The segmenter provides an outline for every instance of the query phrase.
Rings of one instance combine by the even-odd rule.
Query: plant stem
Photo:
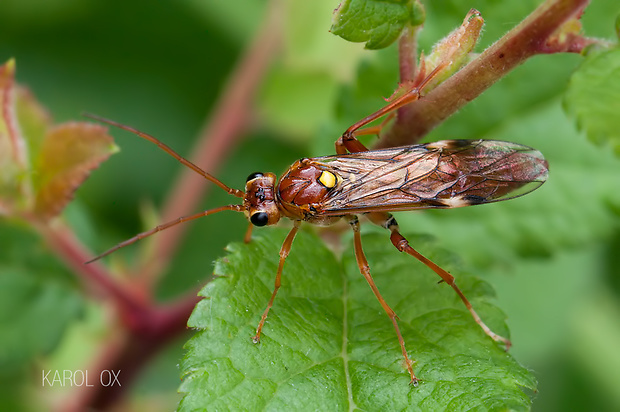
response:
[[[556,51],[546,46],[549,39],[560,26],[568,20],[579,15],[588,4],[590,0],[549,0],[539,6],[535,11],[478,57],[421,99],[410,104],[405,116],[388,131],[378,143],[376,148],[393,147],[416,143],[432,129],[479,95],[513,69],[533,55]],[[573,46],[566,51],[579,52],[578,47]]]
[[[86,289],[93,295],[101,299],[111,298],[119,322],[112,326],[112,333],[105,341],[94,365],[88,369],[91,376],[98,376],[104,370],[120,371],[121,386],[112,386],[108,387],[97,385],[93,388],[78,388],[70,393],[68,401],[61,406],[60,410],[80,411],[85,410],[102,410],[110,407],[121,397],[142,368],[154,355],[171,341],[186,331],[187,320],[198,301],[197,291],[193,290],[172,303],[156,306],[150,303],[150,297],[139,283],[133,290],[125,287],[114,278],[98,263],[84,264],[91,256],[69,228],[60,223],[53,226],[37,225],[39,231],[59,257],[76,273]]]
[[[90,375],[97,377],[104,371],[113,371],[118,374],[120,385],[103,386],[97,385],[89,390],[81,388],[70,394],[68,402],[63,404],[62,411],[104,410],[119,406],[118,403],[144,366],[155,354],[186,331],[186,321],[200,298],[193,291],[173,303],[148,310],[141,319],[136,322],[134,328],[128,329],[117,329],[107,341],[94,365],[88,369]]]
[[[416,76],[417,66],[416,62],[417,58],[417,34],[419,27],[413,27],[409,26],[404,31],[399,40],[398,46],[399,56],[399,71],[400,83],[401,85],[413,82]],[[396,121],[397,123],[403,121],[400,119],[408,119],[411,105],[406,105],[398,110]]]
[[[103,265],[97,262],[85,264],[92,256],[80,242],[69,228],[61,224],[57,223],[53,226],[37,224],[36,227],[56,254],[76,273],[86,289],[94,296],[101,298],[110,298],[115,302],[116,306],[126,313],[132,313],[136,316],[147,308],[145,302],[138,298],[137,294],[130,293],[128,289],[121,286],[117,279],[113,278]]]
[[[409,26],[404,31],[399,40],[398,46],[399,54],[399,67],[400,83],[412,82],[415,78],[416,72],[417,48],[417,36],[418,27],[413,27]]]

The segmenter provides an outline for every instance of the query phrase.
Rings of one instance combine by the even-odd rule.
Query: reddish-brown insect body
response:
[[[273,173],[253,173],[247,178],[245,192],[231,188],[182,157],[152,136],[123,125],[95,116],[90,117],[132,132],[154,143],[182,163],[232,195],[243,199],[242,204],[233,204],[208,210],[169,222],[122,242],[94,259],[99,259],[121,248],[174,225],[225,210],[243,212],[254,226],[274,225],[283,217],[293,220],[293,227],[282,244],[273,293],[259,322],[253,341],[258,342],[264,325],[279,288],[284,265],[299,227],[302,221],[320,225],[329,225],[340,219],[347,219],[354,233],[354,251],[360,271],[393,324],[412,384],[417,384],[418,379],[415,375],[398,326],[396,314],[382,297],[372,278],[362,247],[358,215],[362,215],[372,222],[390,231],[390,240],[397,249],[416,258],[440,276],[442,280],[453,288],[484,332],[493,339],[509,347],[510,341],[492,332],[481,319],[456,284],[453,276],[412,248],[399,230],[398,225],[390,212],[426,208],[453,208],[505,200],[528,193],[543,184],[548,174],[548,165],[541,153],[528,147],[508,142],[477,140],[449,140],[425,144],[370,151],[355,137],[358,130],[373,121],[419,98],[419,89],[435,75],[435,70],[421,84],[382,109],[351,126],[336,142],[336,155],[303,159],[294,163],[278,181]]]

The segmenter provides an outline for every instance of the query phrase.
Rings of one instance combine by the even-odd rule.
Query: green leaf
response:
[[[411,387],[393,326],[359,271],[351,247],[347,248],[340,263],[318,238],[305,232],[298,234],[284,269],[281,288],[265,325],[260,344],[254,345],[251,339],[271,294],[284,232],[274,229],[264,231],[249,244],[231,244],[228,249],[231,254],[215,263],[217,279],[206,286],[199,295],[206,297],[197,306],[188,323],[200,331],[186,344],[187,354],[182,364],[183,380],[180,390],[186,393],[179,410],[213,409],[326,410],[348,410],[355,408],[370,410],[419,409],[427,410],[496,409],[527,410],[531,401],[521,388],[534,389],[536,384],[531,374],[520,366],[480,329],[449,285],[437,284],[437,276],[408,255],[400,254],[391,244],[386,233],[364,235],[363,244],[377,285],[386,300],[400,316],[399,324],[417,375],[422,381],[418,387]],[[488,302],[493,293],[488,284],[460,270],[453,256],[438,249],[426,237],[410,236],[412,244],[447,269],[453,269],[459,285],[486,322],[498,333],[507,334],[502,312]]]
[[[423,23],[424,17],[424,10],[417,1],[405,0],[380,1],[374,0],[345,0],[339,6],[334,13],[331,32],[351,42],[366,42],[365,47],[369,49],[379,49],[387,47],[395,41],[406,27],[419,25]]]
[[[585,60],[576,72],[572,75],[564,102],[566,111],[576,119],[578,127],[586,132],[589,139],[598,144],[606,144],[612,147],[617,155],[620,156],[620,101],[620,48],[600,52],[594,52],[587,56]]]
[[[464,66],[470,58],[470,55],[477,43],[480,37],[484,23],[484,20],[478,10],[471,9],[464,19],[462,24],[433,46],[431,52],[424,59],[424,73],[429,74],[442,63],[447,65],[437,73],[432,81],[424,87],[427,92],[436,85],[442,82]]]

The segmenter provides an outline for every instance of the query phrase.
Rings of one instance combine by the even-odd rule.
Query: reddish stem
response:
[[[94,366],[88,369],[89,375],[97,379],[103,371],[118,374],[118,385],[111,385],[107,387],[99,385],[89,388],[82,388],[71,395],[68,403],[64,403],[60,409],[64,411],[104,410],[116,405],[146,363],[159,351],[186,331],[186,322],[196,304],[200,299],[194,291],[173,303],[146,311],[140,319],[136,319],[132,328],[117,330],[117,334],[110,337],[103,348]]]
[[[5,132],[7,140],[10,148],[13,162],[18,166],[20,170],[25,170],[28,168],[27,163],[27,156],[26,147],[23,141],[19,137],[19,133],[15,110],[15,95],[14,79],[15,67],[15,61],[12,59],[5,64],[0,66],[0,117],[5,124],[6,128]]]
[[[54,251],[81,279],[86,289],[99,298],[110,298],[114,304],[120,323],[113,334],[105,342],[94,366],[88,369],[89,375],[94,379],[99,377],[102,371],[120,371],[120,385],[85,387],[81,387],[72,392],[68,403],[63,403],[59,410],[79,411],[86,410],[103,410],[115,404],[145,364],[150,360],[152,356],[185,331],[187,320],[196,304],[200,300],[195,289],[171,304],[156,306],[150,304],[143,288],[133,283],[135,293],[115,280],[100,263],[83,264],[91,255],[75,237],[70,229],[60,224],[53,226],[36,224],[40,232]]]
[[[416,37],[418,27],[407,27],[404,31],[399,40],[398,46],[399,54],[399,68],[400,82],[403,83],[414,81],[416,74],[417,44]]]
[[[113,278],[103,265],[98,263],[84,264],[93,256],[78,240],[72,230],[61,224],[56,223],[55,226],[36,224],[37,228],[50,246],[61,259],[69,266],[82,282],[86,290],[96,297],[101,298],[111,298],[123,312],[132,313],[134,317],[138,317],[146,308],[145,300],[139,298],[137,294],[130,293],[128,288],[121,286],[117,279]]]
[[[407,27],[404,31],[399,40],[398,46],[399,54],[399,71],[400,83],[403,84],[411,83],[415,80],[417,68],[416,62],[417,56],[417,36],[418,27]],[[398,109],[397,122],[401,119],[406,119],[409,115],[410,105],[407,105]]]
[[[378,143],[376,148],[401,146],[417,142],[432,129],[479,95],[494,83],[531,56],[551,52],[546,43],[559,27],[569,19],[578,16],[590,1],[588,0],[547,0],[523,21],[461,70],[424,96],[424,98],[412,103],[404,117],[388,131]],[[570,51],[577,51],[574,46]]]

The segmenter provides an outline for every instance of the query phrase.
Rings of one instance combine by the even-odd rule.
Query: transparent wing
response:
[[[389,211],[428,208],[453,208],[505,200],[520,196],[534,190],[544,183],[548,174],[548,164],[540,152],[529,147],[510,142],[483,140],[446,140],[427,144],[342,155],[313,158],[317,166],[333,172],[338,176],[338,183],[321,202],[319,212],[326,215],[340,215],[344,213],[360,213],[380,210]]]

